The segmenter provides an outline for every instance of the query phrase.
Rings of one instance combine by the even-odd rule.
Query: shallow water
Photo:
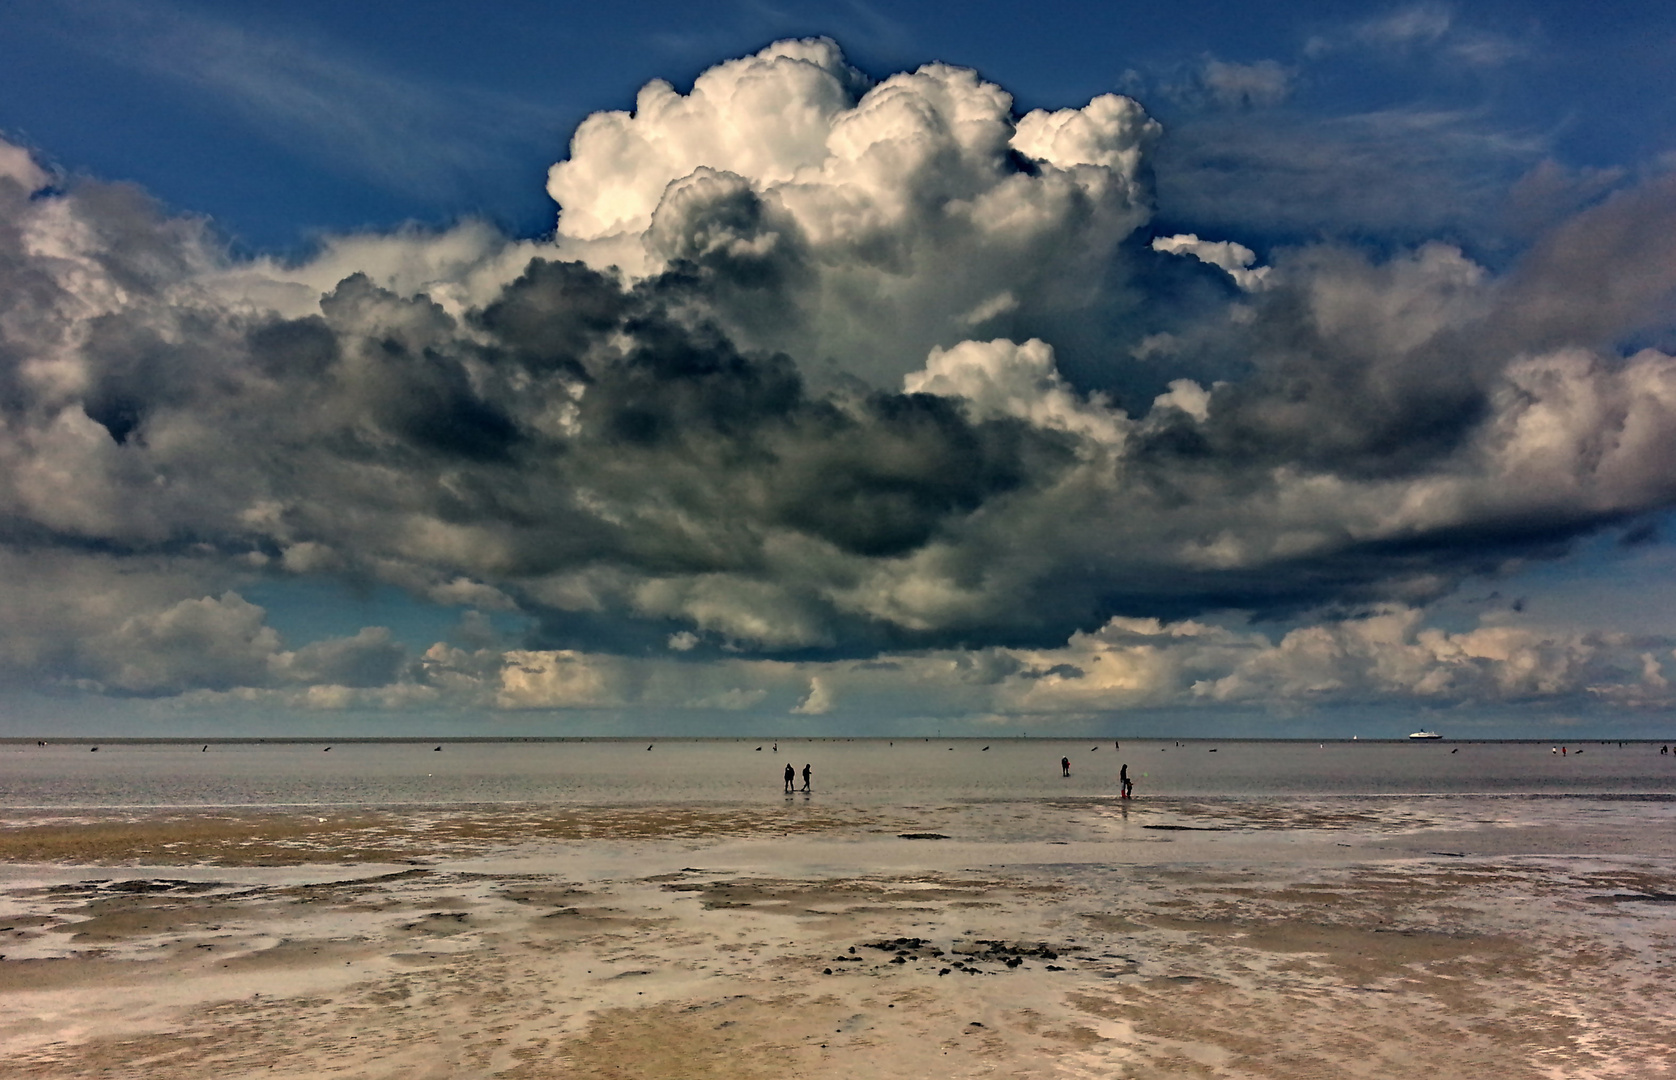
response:
[[[0,808],[54,808],[532,803],[585,805],[754,804],[783,800],[783,766],[813,765],[812,799],[830,805],[929,804],[948,801],[1107,798],[1116,794],[1120,766],[1127,764],[1139,798],[1373,795],[1676,795],[1676,754],[1660,756],[1657,743],[1584,744],[1561,757],[1546,744],[1499,742],[1451,743],[1240,741],[1225,742],[1012,740],[856,740],[765,741],[721,740],[446,742],[382,741],[372,742],[112,743],[18,744],[0,745]],[[1071,759],[1071,777],[1061,776],[1060,758]]]

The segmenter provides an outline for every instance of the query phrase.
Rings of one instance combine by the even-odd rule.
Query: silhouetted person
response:
[[[1068,777],[1070,774],[1070,762],[1068,757],[1062,757],[1061,765],[1062,767],[1062,776]]]
[[[806,763],[802,771],[803,784],[802,791],[807,793],[811,791],[812,768],[810,764]]]
[[[1121,798],[1127,799],[1131,797],[1132,791],[1132,783],[1128,776],[1127,765],[1125,762],[1120,769],[1120,786]]]
[[[784,787],[786,793],[792,793],[795,779],[795,769],[789,762],[785,767],[784,772]]]

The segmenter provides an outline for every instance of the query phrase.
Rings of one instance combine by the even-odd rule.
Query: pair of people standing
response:
[[[796,774],[793,766],[789,762],[784,768],[784,789],[786,793],[793,793]],[[812,766],[806,763],[802,771],[803,783],[802,792],[811,792]]]
[[[1127,799],[1132,797],[1133,784],[1129,777],[1126,762],[1120,768],[1120,786],[1121,798]],[[1061,760],[1062,776],[1070,777],[1070,759],[1063,756]],[[789,769],[788,765],[788,786],[789,784]]]

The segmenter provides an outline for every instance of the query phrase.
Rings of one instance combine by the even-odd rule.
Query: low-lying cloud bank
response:
[[[650,83],[633,110],[588,119],[548,181],[561,210],[550,240],[512,241],[483,226],[334,239],[302,266],[229,258],[202,221],[167,215],[129,186],[51,177],[18,148],[0,144],[0,505],[0,669],[10,681],[108,694],[270,700],[303,706],[459,704],[505,708],[686,707],[828,714],[858,699],[963,715],[1083,714],[1136,705],[1394,700],[1442,703],[1572,696],[1666,705],[1670,643],[1493,625],[1452,634],[1425,626],[1423,608],[1465,578],[1676,504],[1676,358],[1644,344],[1669,328],[1676,281],[1676,180],[1655,177],[1558,224],[1499,276],[1443,243],[1380,255],[1331,244],[1275,252],[1268,266],[1236,239],[1150,233],[1149,154],[1164,134],[1134,100],[1106,94],[1080,108],[1015,116],[1009,95],[970,71],[938,64],[871,83],[827,40],[785,42],[703,73],[688,93]],[[255,581],[318,577],[394,586],[437,604],[528,617],[528,640],[408,651],[381,628],[288,649],[239,590]],[[1222,611],[1284,616],[1305,625],[1288,633],[1233,629]]]

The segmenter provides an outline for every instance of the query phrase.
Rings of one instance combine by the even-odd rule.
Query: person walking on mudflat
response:
[[[811,792],[811,786],[812,768],[810,764],[806,763],[802,771],[803,784],[802,791],[806,793]]]
[[[1062,769],[1062,776],[1068,777],[1070,774],[1070,762],[1068,757],[1062,757],[1061,765]]]
[[[784,770],[784,789],[786,793],[790,793],[794,791],[795,772],[794,767],[788,762]]]
[[[1121,798],[1127,799],[1131,797],[1132,793],[1132,782],[1128,776],[1127,765],[1125,762],[1120,769],[1120,784]]]

